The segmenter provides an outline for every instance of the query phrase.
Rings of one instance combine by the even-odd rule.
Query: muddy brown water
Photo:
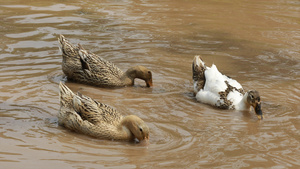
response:
[[[0,0],[0,130],[0,168],[180,168],[300,168],[300,108],[299,104],[300,98],[300,24],[299,19],[300,2],[296,0],[249,0],[233,1],[229,0],[199,1],[170,0],[158,1],[147,0],[105,1],[95,1],[90,0],[80,1],[58,0],[49,1]],[[140,116],[150,127],[150,145],[146,147],[138,144],[97,139],[68,131],[57,124],[57,115],[59,107],[58,86],[59,81],[64,81],[74,92],[79,91],[99,101],[113,106],[125,115],[132,114]],[[144,88],[144,81],[137,80],[135,86],[117,89],[104,89],[66,81],[61,70],[61,59],[57,39],[59,34],[63,34],[73,43],[80,43],[87,49],[113,62],[123,70],[133,65],[144,65],[153,71],[154,88]],[[220,71],[239,81],[246,90],[255,89],[260,92],[265,120],[258,121],[253,111],[249,112],[217,109],[197,102],[192,93],[192,78],[191,65],[194,55],[201,55],[208,65],[216,64]]]

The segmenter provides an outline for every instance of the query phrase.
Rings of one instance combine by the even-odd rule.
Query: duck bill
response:
[[[147,87],[152,87],[153,86],[152,79],[152,78],[148,80],[146,80],[146,83]]]
[[[149,143],[149,138],[145,138],[138,143],[143,146],[147,146],[151,143]]]
[[[256,103],[255,107],[254,105],[255,112],[259,120],[262,120],[264,118],[261,108],[261,103],[259,102],[257,103]]]

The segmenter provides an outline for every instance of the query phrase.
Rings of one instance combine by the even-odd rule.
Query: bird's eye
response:
[[[148,71],[148,74],[151,74],[151,71]]]
[[[143,132],[142,128],[140,128],[140,131]]]
[[[253,95],[250,95],[250,98],[253,99]]]

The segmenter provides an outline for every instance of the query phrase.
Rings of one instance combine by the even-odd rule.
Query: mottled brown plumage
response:
[[[234,106],[232,101],[227,98],[229,93],[234,91],[238,91],[240,93],[244,95],[245,93],[243,89],[244,88],[239,88],[239,89],[235,87],[234,87],[227,82],[229,81],[225,81],[225,83],[227,86],[226,90],[224,91],[220,91],[219,93],[220,97],[220,101],[221,101],[223,102],[219,104],[218,108],[225,109],[235,109],[235,106]]]
[[[102,87],[119,87],[130,86],[134,85],[134,79],[137,78],[144,80],[148,88],[152,86],[152,75],[151,71],[146,68],[142,66],[136,66],[131,68],[124,72],[112,63],[84,49],[81,45],[75,46],[68,42],[62,34],[58,39],[62,53],[63,60],[62,63],[62,69],[64,73],[68,78],[70,80],[81,83]]]
[[[138,117],[134,115],[125,116],[125,117],[120,114],[113,108],[107,105],[94,100],[90,97],[79,94],[74,94],[67,86],[60,82],[59,86],[60,92],[60,110],[58,116],[58,120],[59,124],[71,130],[98,138],[105,139],[119,140],[123,140],[130,141],[136,138],[140,141],[149,139],[149,129],[143,120]]]

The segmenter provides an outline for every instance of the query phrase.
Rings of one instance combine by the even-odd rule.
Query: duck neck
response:
[[[120,140],[133,140],[134,138],[134,136],[130,130],[131,127],[132,129],[133,123],[130,116],[127,116],[123,118],[120,123],[117,130],[118,130],[119,136],[120,136]]]
[[[137,75],[136,71],[137,71],[135,67],[128,69],[123,75],[121,78],[125,86],[126,85],[130,86],[134,85],[134,80],[137,76],[136,73]]]
[[[238,107],[235,108],[238,110],[249,110],[250,108],[250,104],[247,102],[248,92],[246,92],[243,97],[239,104],[238,103]]]
[[[77,124],[73,123],[77,126],[70,128],[77,128],[80,132],[84,133],[93,137],[99,138],[103,138],[115,140],[120,140],[129,141],[134,139],[134,137],[127,126],[123,124],[123,119],[120,124],[117,126],[110,125],[104,124],[94,125],[87,121],[82,121],[83,124]]]
[[[119,140],[133,140],[133,136],[129,129],[125,126],[118,126],[117,133],[117,134],[114,139]]]

